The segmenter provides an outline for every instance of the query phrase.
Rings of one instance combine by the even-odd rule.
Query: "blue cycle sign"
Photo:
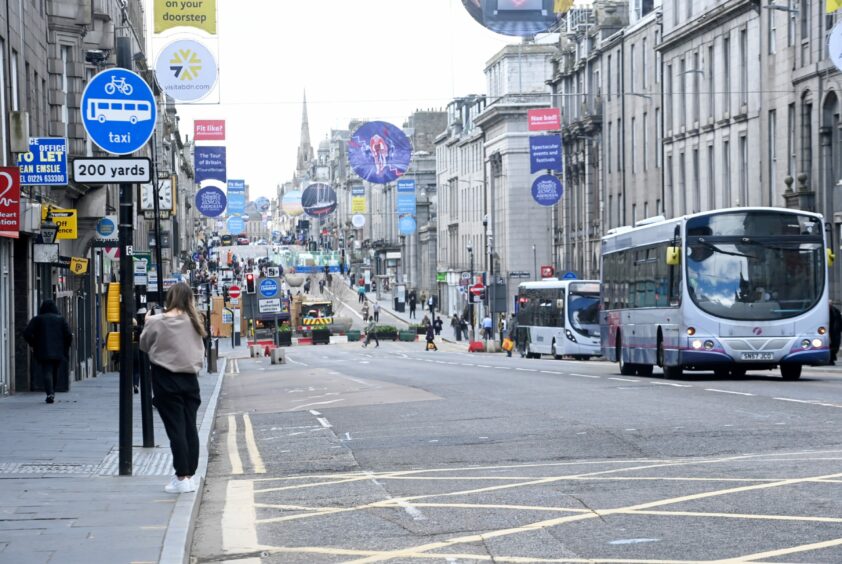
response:
[[[275,280],[271,279],[266,279],[261,281],[259,287],[259,291],[261,295],[266,298],[272,298],[277,294],[278,290],[278,284]]]
[[[92,141],[106,152],[118,155],[130,154],[140,149],[148,142],[155,128],[157,112],[153,93],[143,78],[131,71],[119,68],[113,68],[101,72],[93,77],[84,90],[81,103],[82,121],[85,128]]]

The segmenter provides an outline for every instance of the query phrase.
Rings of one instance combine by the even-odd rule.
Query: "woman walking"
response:
[[[196,491],[198,479],[194,480],[199,458],[199,440],[196,422],[197,411],[201,401],[198,374],[203,365],[204,349],[203,339],[206,334],[195,308],[192,289],[185,283],[178,283],[167,291],[164,314],[155,315],[147,314],[144,328],[140,340],[140,348],[148,354],[152,370],[153,402],[163,422],[169,439],[172,453],[175,476],[164,488],[167,493],[182,493]]]
[[[426,338],[426,349],[427,351],[431,350],[436,351],[438,350],[437,346],[435,343],[435,334],[434,329],[432,324],[427,325],[425,338]]]

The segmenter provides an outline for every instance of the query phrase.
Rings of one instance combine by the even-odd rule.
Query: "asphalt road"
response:
[[[610,563],[765,562],[842,563],[842,374],[806,370],[800,382],[783,382],[775,371],[752,374],[743,379],[715,379],[711,373],[677,380],[620,376],[614,363],[513,359],[500,355],[468,354],[446,344],[441,352],[425,352],[422,343],[385,343],[375,350],[355,344],[292,348],[287,365],[271,366],[266,358],[230,361],[217,421],[206,491],[194,539],[195,562],[289,563],[378,562],[595,562]]]

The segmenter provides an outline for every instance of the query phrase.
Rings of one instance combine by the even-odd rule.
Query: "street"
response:
[[[289,348],[287,364],[272,366],[267,359],[229,359],[213,438],[205,493],[194,535],[192,554],[196,562],[478,562],[842,562],[842,503],[833,492],[841,478],[842,379],[830,370],[806,371],[800,382],[783,382],[775,372],[759,372],[742,379],[715,379],[712,374],[689,375],[681,380],[620,376],[615,363],[523,359],[462,352],[464,348],[445,344],[440,352],[424,352],[422,343],[383,343],[379,349],[363,349],[357,344]]]

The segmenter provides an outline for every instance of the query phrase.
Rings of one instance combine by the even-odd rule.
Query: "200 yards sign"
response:
[[[137,183],[151,183],[151,163],[149,158],[78,158],[73,161],[73,177],[75,182],[85,184]]]

